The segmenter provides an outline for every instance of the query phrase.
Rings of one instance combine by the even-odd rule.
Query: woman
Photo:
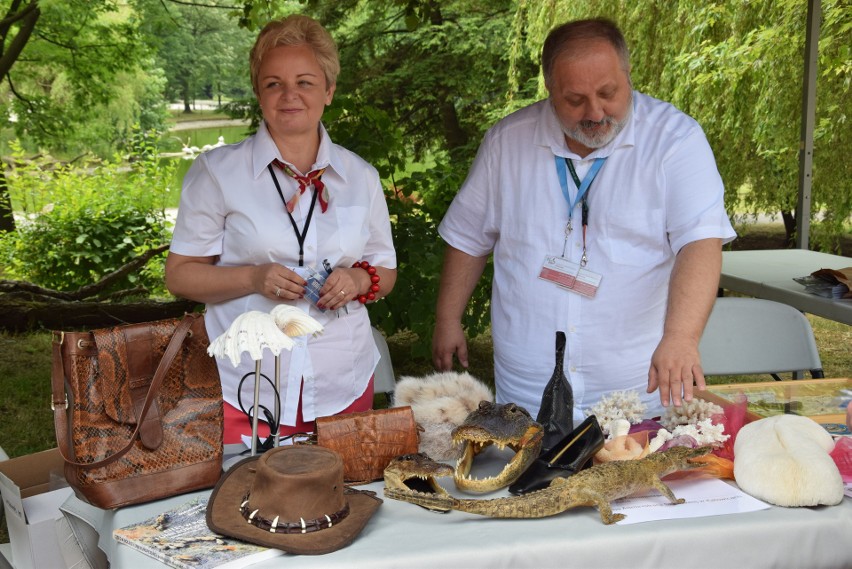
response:
[[[214,149],[199,156],[185,177],[171,248],[166,263],[166,285],[173,294],[206,303],[206,324],[211,341],[227,329],[237,316],[251,310],[268,312],[278,303],[289,303],[305,311],[326,327],[320,336],[300,340],[292,352],[281,352],[281,435],[312,430],[315,417],[371,409],[373,394],[372,373],[379,359],[364,302],[389,294],[396,280],[396,263],[387,208],[377,171],[358,156],[332,142],[321,121],[325,106],[331,103],[340,67],[336,45],[326,30],[311,18],[295,15],[268,23],[260,33],[250,54],[251,81],[264,118],[256,134],[239,143]],[[249,413],[253,402],[254,363],[245,352],[237,369],[227,361],[219,361],[225,404],[225,443],[233,443],[251,432]],[[261,406],[274,410],[274,360],[267,350],[261,371],[273,381],[261,380]],[[313,303],[305,297],[308,271],[323,272],[323,266],[332,269]]]

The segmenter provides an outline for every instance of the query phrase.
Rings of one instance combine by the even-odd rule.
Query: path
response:
[[[249,121],[241,119],[215,119],[213,120],[196,120],[179,122],[172,126],[168,131],[171,132],[187,130],[203,128],[212,128],[216,127],[250,125]]]

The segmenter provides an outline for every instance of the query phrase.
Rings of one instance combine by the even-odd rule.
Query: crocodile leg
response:
[[[682,498],[677,498],[673,493],[671,489],[659,478],[655,477],[651,482],[654,488],[658,490],[662,494],[667,497],[672,504],[680,504],[686,501]]]

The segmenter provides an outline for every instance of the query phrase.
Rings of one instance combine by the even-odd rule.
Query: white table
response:
[[[767,510],[721,516],[641,523],[632,525],[603,525],[595,508],[579,508],[546,519],[499,520],[458,512],[436,514],[407,503],[387,499],[354,542],[344,549],[321,556],[286,555],[251,565],[253,569],[285,568],[364,569],[398,568],[405,569],[543,568],[644,567],[654,568],[761,567],[852,567],[852,498],[845,497],[840,505],[831,507],[799,508],[773,507]],[[203,491],[109,512],[95,509],[100,545],[114,568],[163,569],[164,565],[127,546],[114,542],[111,530],[147,519],[209,491]],[[373,490],[382,496],[382,481],[358,488]],[[86,518],[86,505],[65,503]],[[451,479],[440,480],[451,492],[456,492]]]
[[[779,250],[729,251],[723,252],[723,263],[720,282],[720,288],[759,298],[785,303],[801,311],[825,318],[852,325],[852,301],[834,300],[805,292],[804,287],[792,279],[796,277],[806,276],[819,269],[840,269],[852,267],[852,258],[799,249]]]

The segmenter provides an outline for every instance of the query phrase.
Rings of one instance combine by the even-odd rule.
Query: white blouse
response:
[[[236,144],[223,146],[199,155],[185,177],[170,251],[185,256],[216,256],[218,266],[242,266],[277,262],[296,270],[300,244],[266,165],[282,157],[263,123],[256,134]],[[284,351],[280,354],[282,424],[294,425],[296,408],[301,389],[303,418],[308,421],[342,411],[364,392],[379,358],[365,307],[356,301],[349,302],[345,310],[321,312],[306,300],[289,301],[322,323],[326,330],[317,337],[301,338],[292,352]],[[304,265],[321,270],[324,259],[333,267],[349,267],[356,261],[365,260],[371,264],[393,269],[397,267],[387,206],[377,171],[357,155],[334,143],[321,125],[321,141],[314,169],[327,167],[322,179],[329,192],[329,209],[322,214],[317,203],[304,240]],[[238,315],[253,310],[269,312],[277,303],[256,293],[208,305],[205,320],[211,341],[224,332]],[[234,368],[229,360],[218,361],[225,401],[238,408],[238,386],[242,377],[255,371],[255,362],[244,352],[238,367]],[[300,199],[292,215],[301,233],[311,202],[310,188]],[[273,166],[286,201],[298,190],[297,182]],[[253,377],[248,377],[241,388],[240,397],[246,411],[253,403]],[[262,380],[260,404],[273,410],[274,394],[268,382]],[[274,383],[274,357],[266,351],[260,370]]]

